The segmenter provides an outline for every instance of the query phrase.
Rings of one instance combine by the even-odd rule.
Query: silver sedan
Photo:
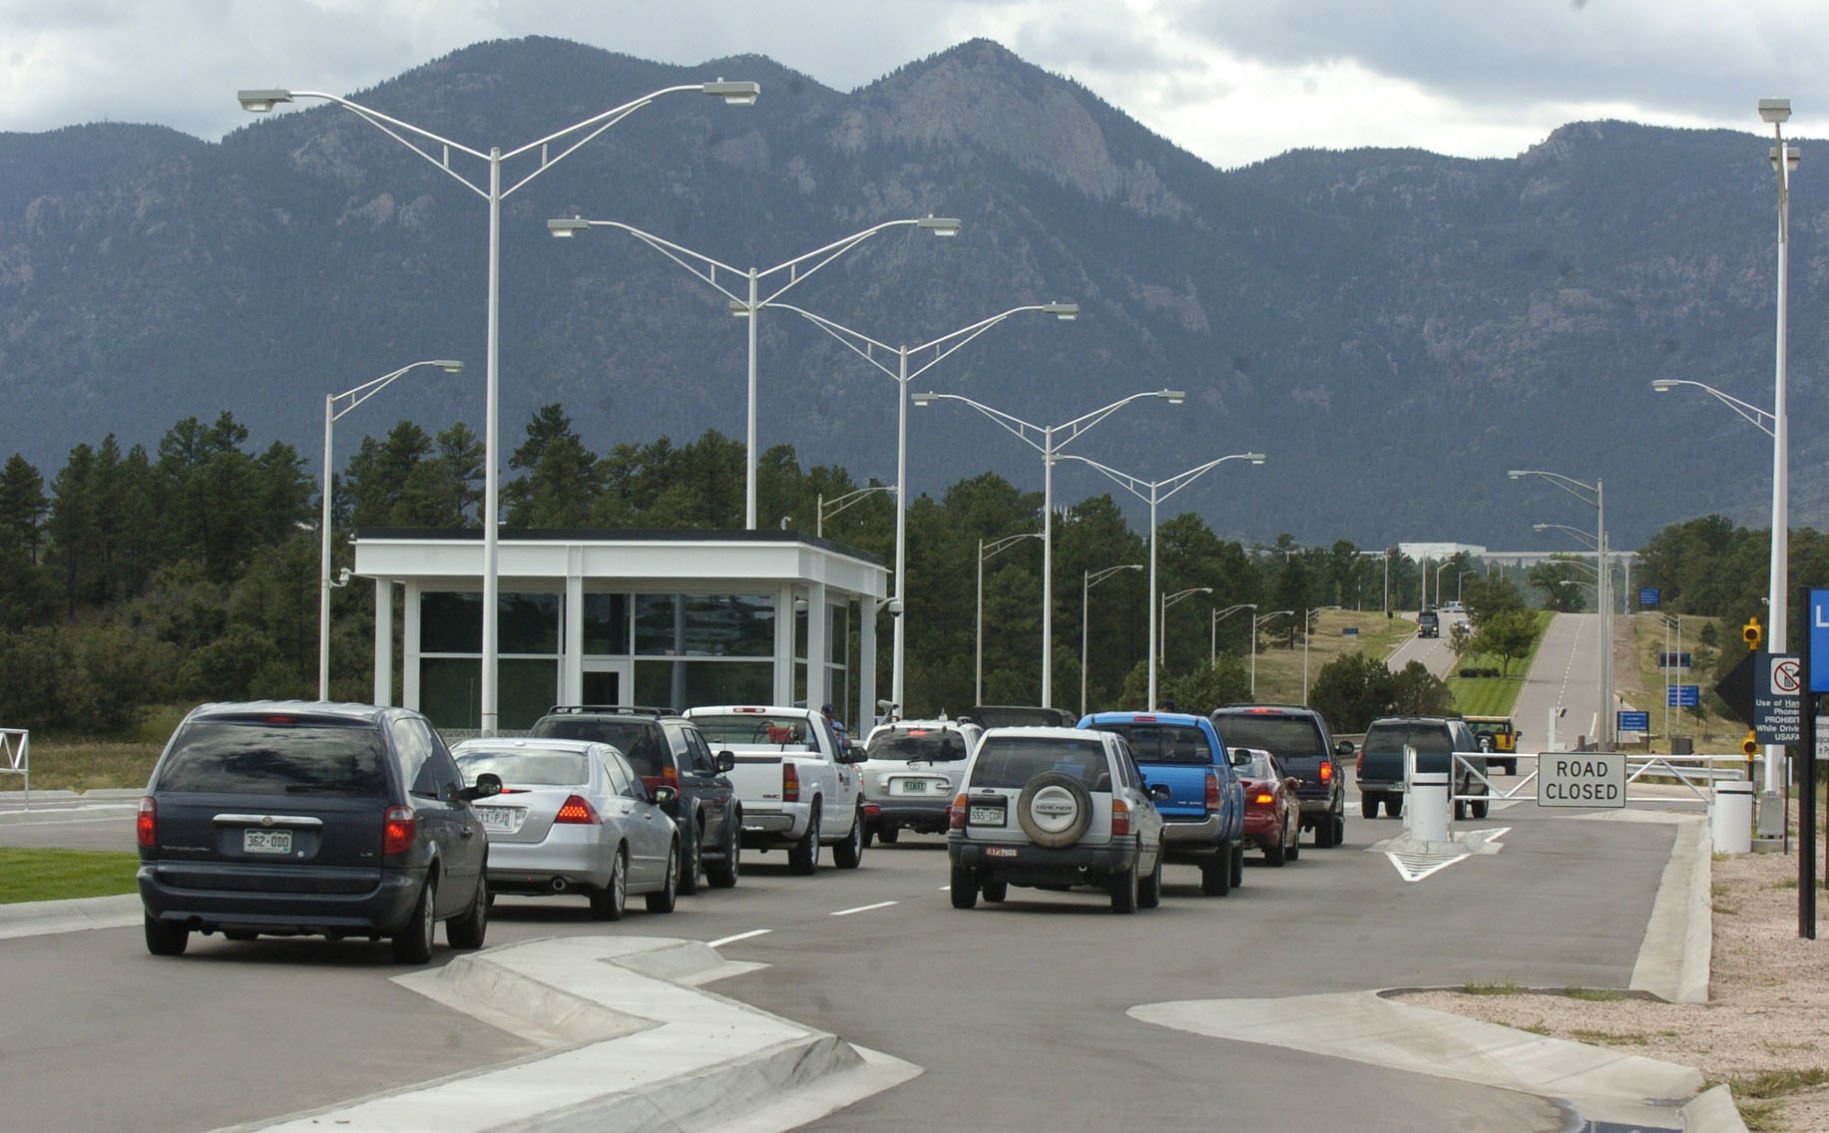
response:
[[[650,792],[617,749],[604,743],[544,738],[479,738],[458,743],[452,750],[467,785],[485,771],[501,777],[502,793],[473,805],[488,835],[487,880],[491,892],[546,896],[587,896],[594,915],[605,920],[621,920],[629,894],[645,894],[649,912],[672,912],[679,880],[680,844],[676,826],[662,808],[672,797],[672,788],[661,786]]]

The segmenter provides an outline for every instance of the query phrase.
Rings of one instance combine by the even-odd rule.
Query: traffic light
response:
[[[1742,635],[1749,650],[1757,651],[1761,641],[1762,631],[1758,618],[1754,616],[1743,626]]]
[[[1750,730],[1740,745],[1743,753],[1748,759],[1752,759],[1759,754],[1761,746],[1754,732]]]

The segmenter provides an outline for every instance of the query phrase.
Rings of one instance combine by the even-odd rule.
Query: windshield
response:
[[[1052,770],[1070,775],[1092,790],[1109,791],[1112,787],[1103,746],[1097,739],[1078,741],[1064,739],[1000,737],[983,741],[972,774],[971,785],[980,788],[1023,788],[1033,776]]]
[[[1300,757],[1314,757],[1322,754],[1321,738],[1315,724],[1309,718],[1284,715],[1223,714],[1215,717],[1215,724],[1229,747],[1247,747],[1267,750],[1279,758]]]
[[[1447,754],[1453,751],[1451,731],[1445,724],[1405,723],[1375,724],[1368,731],[1363,747],[1366,753],[1401,753],[1405,746],[1414,747],[1418,754]]]
[[[1121,735],[1129,742],[1135,760],[1140,764],[1167,763],[1207,765],[1213,763],[1213,752],[1207,737],[1198,727],[1185,725],[1168,725],[1153,723],[1094,723],[1091,729]]]
[[[506,786],[573,786],[586,784],[589,779],[589,768],[585,755],[579,752],[545,750],[467,751],[456,759],[466,785],[474,785],[479,774],[486,772],[496,774]]]
[[[276,717],[270,720],[193,722],[181,731],[159,771],[155,791],[247,794],[332,793],[380,797],[387,793],[380,731],[366,724],[304,723]]]
[[[811,722],[805,717],[779,717],[758,713],[696,716],[692,719],[710,745],[766,746],[786,750],[817,750]]]
[[[908,729],[882,732],[871,737],[866,745],[867,756],[869,760],[946,762],[964,760],[968,755],[964,737],[959,731],[936,729]]]
[[[659,727],[651,720],[581,716],[550,716],[537,721],[531,734],[537,737],[585,740],[609,744],[622,752],[639,775],[653,777],[663,774],[662,767],[665,760],[660,746]],[[511,781],[507,775],[501,775],[505,782]]]
[[[1277,774],[1266,755],[1259,751],[1254,750],[1241,752],[1234,749],[1234,769],[1241,778],[1259,780],[1276,778]]]

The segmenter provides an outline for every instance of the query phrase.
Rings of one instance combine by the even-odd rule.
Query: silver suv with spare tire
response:
[[[968,762],[962,786],[949,811],[948,849],[951,866],[951,897],[954,908],[973,909],[981,893],[989,903],[1003,902],[1011,885],[1063,890],[1075,885],[1090,885],[1108,891],[1114,913],[1129,913],[1160,904],[1163,821],[1154,804],[1168,789],[1147,786],[1124,739],[1115,734],[1060,727],[993,728],[985,733]]]

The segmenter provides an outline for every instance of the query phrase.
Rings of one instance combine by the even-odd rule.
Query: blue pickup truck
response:
[[[1177,713],[1105,712],[1088,715],[1079,721],[1078,727],[1118,734],[1126,740],[1148,785],[1169,787],[1170,798],[1155,804],[1164,821],[1163,838],[1165,862],[1193,864],[1201,868],[1203,894],[1222,897],[1243,880],[1242,836],[1245,807],[1243,786],[1231,764],[1224,741],[1207,717]]]

